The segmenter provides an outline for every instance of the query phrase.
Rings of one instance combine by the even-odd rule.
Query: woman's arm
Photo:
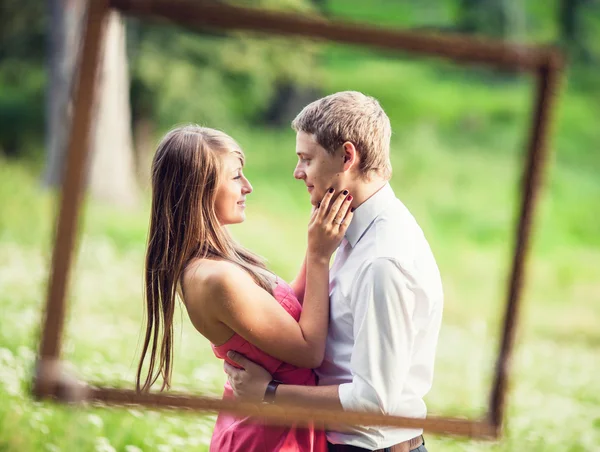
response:
[[[257,285],[248,273],[235,265],[225,261],[213,262],[201,278],[194,282],[188,291],[188,310],[191,316],[201,317],[205,312],[206,307],[210,306],[211,318],[215,318],[248,341],[273,357],[300,367],[311,368],[317,367],[323,359],[328,317],[328,259],[307,256],[307,273],[312,279],[307,288],[303,309],[299,321],[295,320],[279,303],[272,295]]]
[[[329,262],[331,255],[341,240],[352,217],[349,207],[351,201],[342,196],[334,201],[329,210],[314,211],[309,228],[309,244],[306,257],[306,283],[301,317],[298,322],[266,291],[256,284],[248,273],[234,264],[224,261],[212,261],[201,275],[196,275],[190,280],[186,303],[190,316],[199,319],[206,318],[206,310],[210,309],[211,316],[226,325],[249,342],[278,359],[302,367],[313,368],[319,366],[323,360],[329,315]],[[329,206],[332,194],[328,192],[320,206]],[[340,224],[339,219],[345,220]]]
[[[302,303],[304,298],[306,281],[306,268],[307,256],[305,255],[304,259],[299,272],[296,277],[290,284],[298,300]]]

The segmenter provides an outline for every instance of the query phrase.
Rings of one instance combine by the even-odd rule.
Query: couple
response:
[[[137,378],[138,390],[147,390],[161,376],[163,389],[168,387],[172,369],[173,323],[176,293],[183,301],[194,327],[211,342],[215,355],[224,360],[228,377],[223,398],[243,397],[268,403],[309,403],[318,408],[338,407],[412,417],[426,417],[426,408],[423,397],[431,388],[436,345],[441,322],[443,299],[440,275],[429,245],[412,215],[396,197],[388,182],[392,172],[389,156],[391,129],[388,117],[376,100],[357,92],[339,92],[311,103],[293,120],[298,160],[293,176],[306,184],[313,209],[309,222],[307,254],[297,277],[289,285],[268,270],[261,259],[232,240],[226,225],[244,222],[245,199],[253,188],[243,174],[244,154],[236,142],[221,131],[193,126],[174,129],[162,139],[152,165],[152,207],[145,276],[148,323]],[[210,451],[425,451],[421,430],[386,427],[355,427],[339,432],[310,428],[270,426],[258,420],[219,413],[211,442]],[[331,270],[328,262],[336,251]],[[149,353],[149,364],[142,366]]]

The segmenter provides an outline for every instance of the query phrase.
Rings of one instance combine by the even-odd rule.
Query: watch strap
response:
[[[275,397],[277,388],[281,382],[276,380],[271,380],[268,384],[263,397],[263,401],[264,403],[273,404],[275,400]]]

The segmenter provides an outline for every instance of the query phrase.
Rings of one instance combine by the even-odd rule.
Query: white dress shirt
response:
[[[440,274],[431,250],[420,228],[408,210],[396,197],[390,185],[386,185],[355,210],[354,217],[336,254],[330,274],[330,321],[324,362],[317,371],[320,385],[339,385],[339,398],[345,410],[369,411],[393,415],[422,418],[426,416],[426,407],[423,398],[432,385],[435,353],[442,318],[443,296]],[[352,445],[372,450],[391,446],[420,435],[423,430],[380,427],[354,427],[344,432],[329,431],[326,436],[331,443]]]

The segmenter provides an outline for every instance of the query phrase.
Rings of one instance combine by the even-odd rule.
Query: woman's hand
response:
[[[353,217],[353,211],[350,207],[352,201],[352,197],[346,189],[333,200],[333,187],[325,195],[316,209],[314,209],[309,222],[308,231],[308,253],[329,260],[331,256],[340,243]]]

